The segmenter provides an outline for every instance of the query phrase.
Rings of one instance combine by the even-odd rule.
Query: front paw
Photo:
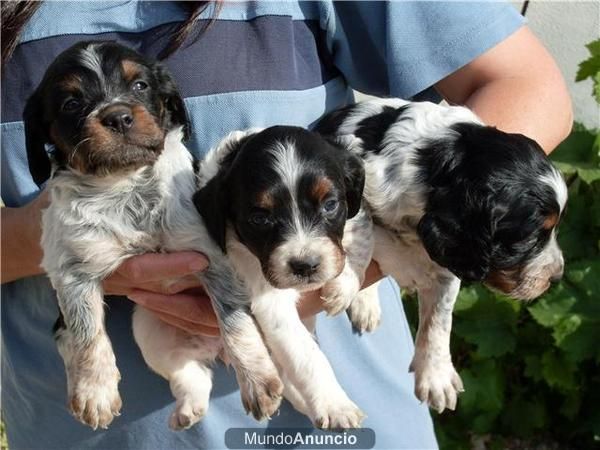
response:
[[[122,403],[118,390],[120,375],[117,368],[115,366],[100,368],[93,370],[85,369],[75,373],[70,377],[72,384],[69,389],[69,407],[75,418],[94,429],[101,428],[106,429],[115,416],[119,416]]]
[[[338,399],[322,402],[321,406],[317,410],[313,421],[316,427],[321,429],[338,430],[344,429],[359,428],[363,420],[367,416],[345,395],[340,395]]]
[[[368,288],[360,292],[352,302],[347,310],[347,313],[355,329],[362,334],[365,332],[372,332],[379,326],[381,319],[381,309],[376,289],[372,294],[371,288]]]
[[[261,421],[265,419],[269,419],[278,409],[282,400],[283,388],[283,384],[277,373],[275,373],[265,376],[259,376],[252,374],[239,381],[243,406],[247,413],[251,413],[256,420]]]
[[[447,409],[454,410],[456,407],[458,394],[465,391],[460,377],[449,359],[447,360],[424,355],[420,357],[415,356],[410,366],[409,370],[415,372],[415,395],[420,401],[425,402],[432,408],[440,413]]]
[[[323,285],[321,292],[321,298],[323,302],[323,307],[327,314],[331,316],[334,316],[347,309],[353,301],[359,292],[360,286],[358,279],[343,274]]]

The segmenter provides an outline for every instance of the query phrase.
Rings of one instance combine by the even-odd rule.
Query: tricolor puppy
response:
[[[506,133],[485,125],[467,108],[426,103],[411,103],[397,98],[363,102],[341,109],[324,117],[317,126],[318,131],[343,143],[364,160],[366,175],[365,198],[371,208],[376,227],[374,257],[384,273],[392,275],[401,286],[416,289],[419,297],[419,324],[414,358],[410,368],[415,372],[417,397],[438,410],[455,407],[457,395],[462,389],[462,383],[452,364],[449,345],[453,306],[459,290],[460,280],[481,282],[514,298],[528,300],[541,295],[563,272],[563,258],[556,240],[556,230],[567,200],[567,188],[559,172],[552,165],[538,144],[523,135]],[[373,298],[361,293],[352,306],[354,310],[377,311]]]
[[[249,295],[220,249],[214,244],[192,202],[196,181],[192,159],[182,142],[187,124],[184,103],[165,68],[114,42],[82,42],[61,53],[48,69],[38,88],[28,101],[24,114],[28,158],[34,180],[40,185],[54,173],[48,184],[52,203],[43,213],[43,266],[56,290],[61,314],[55,330],[59,351],[64,360],[67,374],[69,406],[76,418],[94,428],[108,426],[121,407],[118,386],[120,376],[104,323],[102,280],[111,274],[126,258],[143,253],[194,250],[205,252],[211,262],[209,268],[198,275],[211,299],[221,327],[222,339],[191,336],[159,320],[143,308],[137,306],[133,318],[134,335],[147,363],[168,381],[177,403],[169,424],[175,429],[188,428],[206,413],[212,382],[209,366],[223,346],[236,371],[244,405],[258,419],[270,416],[278,407],[283,385],[249,310]],[[50,159],[45,146],[55,147]]]
[[[360,208],[364,181],[364,172],[361,159],[326,141],[317,134],[297,127],[281,126],[233,133],[211,152],[200,168],[200,184],[202,188],[195,196],[194,201],[214,239],[228,255],[232,263],[252,293],[252,311],[259,324],[284,381],[284,394],[297,409],[309,416],[319,428],[349,428],[358,426],[364,416],[339,385],[329,363],[298,316],[296,304],[301,292],[321,288],[327,304],[337,309],[338,298],[354,297],[359,290],[365,269],[371,259],[372,233],[370,216]]]

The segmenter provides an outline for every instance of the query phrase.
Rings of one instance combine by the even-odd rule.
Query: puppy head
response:
[[[456,125],[450,135],[430,144],[423,152],[419,163],[421,175],[431,188],[426,204],[425,213],[418,226],[418,232],[431,258],[465,281],[482,281],[490,287],[519,299],[532,299],[542,294],[551,284],[562,276],[564,261],[556,240],[556,230],[567,199],[567,188],[560,174],[551,164],[537,143],[522,135],[504,133],[493,128],[467,123]]]
[[[188,127],[184,104],[173,81],[163,66],[144,58],[134,51],[114,42],[95,41],[78,43],[60,54],[48,68],[39,86],[27,102],[24,113],[26,144],[30,170],[38,186],[50,177],[51,164],[45,149],[46,144],[55,145],[54,162],[60,167],[68,167],[84,174],[102,175],[134,169],[154,162],[162,150],[164,138],[168,131],[179,126]]]
[[[213,179],[195,195],[194,201],[214,239],[225,249],[225,230],[228,222],[235,231],[240,242],[248,248],[260,262],[263,275],[276,288],[314,289],[338,275],[344,267],[345,255],[341,241],[346,220],[358,214],[364,185],[364,169],[359,159],[317,135],[301,128],[284,126],[270,128],[242,139]]]

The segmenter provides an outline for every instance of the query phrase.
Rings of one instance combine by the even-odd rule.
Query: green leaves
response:
[[[489,358],[503,355],[514,350],[516,345],[516,329],[519,304],[496,297],[488,291],[483,293],[483,287],[477,287],[460,295],[467,295],[467,300],[460,300],[463,308],[465,302],[469,302],[469,295],[477,294],[488,298],[484,300],[474,301],[470,307],[462,310],[460,315],[456,318],[453,328],[453,332],[476,347],[477,356],[484,358]]]
[[[591,55],[588,59],[580,63],[576,77],[576,81],[581,81],[591,77],[594,83],[593,94],[599,104],[600,102],[600,39],[599,39],[586,45]]]

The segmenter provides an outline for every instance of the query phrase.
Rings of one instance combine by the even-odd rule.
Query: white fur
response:
[[[171,422],[173,429],[188,428],[206,413],[211,385],[209,366],[224,345],[238,376],[244,402],[259,419],[271,415],[278,407],[282,388],[276,369],[249,312],[248,293],[239,282],[226,258],[211,239],[192,202],[196,182],[190,154],[182,143],[182,132],[179,128],[166,136],[163,152],[154,165],[141,168],[132,173],[99,177],[61,170],[50,182],[51,204],[43,214],[43,266],[55,287],[66,326],[57,336],[68,374],[70,404],[85,402],[84,413],[74,408],[75,415],[87,425],[106,427],[118,411],[114,405],[120,402],[116,388],[119,376],[104,328],[102,280],[112,273],[127,257],[147,252],[193,250],[204,252],[210,260],[210,269],[198,274],[210,296],[221,323],[222,339],[191,336],[157,320],[148,312],[138,308],[133,318],[134,335],[148,364],[158,373],[169,380],[177,403]],[[219,315],[226,306],[227,314]]]

